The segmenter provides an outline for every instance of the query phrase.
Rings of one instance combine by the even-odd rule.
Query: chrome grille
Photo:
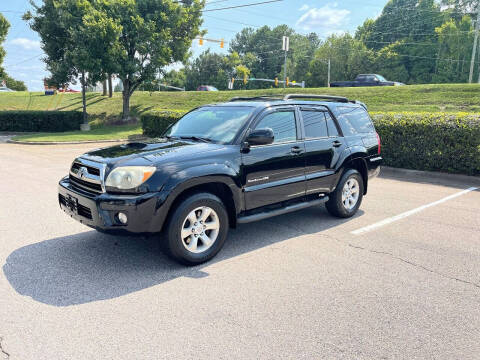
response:
[[[103,180],[105,171],[105,164],[97,163],[89,160],[78,158],[73,163],[71,167],[69,177],[72,184],[80,189],[96,193],[101,193],[105,192]]]

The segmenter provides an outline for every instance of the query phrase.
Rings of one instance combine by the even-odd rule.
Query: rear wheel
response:
[[[332,215],[343,218],[347,218],[353,216],[358,210],[362,202],[364,189],[363,179],[361,175],[357,170],[349,169],[343,175],[339,182],[335,191],[329,194],[329,199],[326,204],[327,209]]]
[[[223,247],[228,231],[229,225],[227,212],[221,200],[213,194],[205,193],[199,193],[191,196],[185,199],[180,203],[167,223],[165,245],[167,251],[170,256],[181,263],[189,265],[196,265],[207,261],[214,257]]]

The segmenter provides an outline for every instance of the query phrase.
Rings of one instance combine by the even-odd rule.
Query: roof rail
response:
[[[230,102],[241,101],[250,101],[259,100],[263,101],[278,100],[282,100],[282,98],[281,96],[271,95],[261,95],[263,96],[247,97],[235,97],[231,99],[230,98]]]
[[[304,99],[310,98],[326,100],[331,101],[335,101],[339,102],[346,103],[350,102],[348,98],[335,96],[327,95],[306,94],[288,94],[282,99],[284,100],[297,99],[306,98]]]

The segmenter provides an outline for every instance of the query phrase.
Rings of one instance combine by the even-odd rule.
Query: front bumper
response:
[[[115,195],[106,193],[96,194],[84,191],[76,187],[70,182],[68,177],[64,177],[59,183],[58,190],[58,199],[60,207],[69,216],[83,224],[100,231],[108,232],[113,231],[117,232],[138,233],[155,233],[161,231],[163,220],[165,216],[158,193],[150,193],[135,195]],[[128,220],[126,224],[122,224],[118,219],[117,213],[122,212],[127,215]]]

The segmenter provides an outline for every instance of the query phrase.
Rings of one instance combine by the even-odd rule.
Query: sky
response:
[[[223,51],[218,43],[205,42],[201,47],[196,40],[192,45],[192,52],[194,57],[209,48],[214,52],[228,52],[228,41],[234,37],[241,29],[248,26],[256,28],[266,25],[272,27],[282,24],[287,24],[299,33],[305,33],[315,32],[322,38],[334,33],[352,32],[368,18],[374,18],[378,16],[387,0],[343,0],[339,1],[319,0],[283,0],[283,1],[242,8],[204,12],[203,17],[204,21],[202,28],[208,31],[206,38],[219,39],[224,39],[226,43]],[[29,0],[0,0],[0,12],[7,18],[11,25],[6,41],[3,45],[7,53],[3,65],[9,75],[18,80],[24,81],[30,91],[43,91],[43,78],[49,75],[42,60],[42,52],[38,35],[30,29],[26,23],[21,19],[22,14],[30,8]],[[206,10],[216,9],[259,2],[266,0],[207,0]],[[71,87],[78,89],[78,85]],[[173,68],[182,66],[178,64]]]

